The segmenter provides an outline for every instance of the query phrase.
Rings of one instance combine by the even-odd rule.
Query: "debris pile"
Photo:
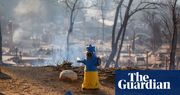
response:
[[[59,65],[57,65],[57,70],[60,71],[63,69],[72,69],[72,63],[68,61],[63,61],[63,63]]]

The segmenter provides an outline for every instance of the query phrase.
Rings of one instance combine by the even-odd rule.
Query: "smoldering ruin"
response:
[[[21,0],[16,0],[15,3],[10,3],[6,1],[2,1],[3,4],[9,4],[7,5],[12,7],[6,9],[9,10],[7,11],[12,12],[9,16],[8,12],[4,12],[8,15],[4,16],[4,17],[3,21],[6,23],[2,23],[4,27],[2,27],[3,29],[3,34],[6,36],[3,36],[3,40],[4,49],[6,50],[5,54],[8,60],[11,56],[18,55],[21,51],[22,59],[27,61],[28,64],[32,64],[37,66],[40,65],[40,66],[47,65],[55,65],[65,60],[66,50],[65,52],[66,43],[66,41],[65,43],[67,33],[66,33],[68,25],[67,24],[67,19],[65,11],[61,7],[56,1],[56,3],[46,0],[27,0],[19,1]],[[72,56],[70,56],[70,61],[75,62],[76,62],[76,58],[77,56],[81,57],[83,56],[82,47],[86,45],[82,43],[78,43],[78,39],[77,40],[73,40],[71,44],[71,51]],[[78,37],[72,37],[72,39],[74,39]],[[82,24],[78,25],[82,27]],[[36,58],[38,60],[32,60]],[[81,36],[81,33],[77,33],[80,34]],[[80,41],[82,38],[79,39]],[[34,62],[29,61],[31,60]],[[37,61],[42,60],[39,62]],[[24,60],[23,63],[25,62]]]
[[[115,75],[115,70],[179,70],[180,56],[180,24],[180,0],[0,0],[0,93],[10,95],[18,94],[23,95],[62,95],[66,93],[77,95],[82,95],[86,94],[91,95],[115,95],[114,91],[115,87],[114,83]],[[95,85],[88,88],[100,88],[99,90],[85,91],[80,87],[87,83]]]
[[[161,69],[167,69],[169,65],[170,55],[170,46],[169,42],[167,38],[168,37],[167,28],[163,24],[161,20],[158,15],[160,14],[156,9],[155,11],[149,10],[143,11],[136,14],[130,20],[131,23],[128,24],[122,46],[122,48],[117,47],[120,45],[121,47],[120,39],[116,46],[113,46],[113,41],[117,37],[118,33],[117,32],[119,27],[113,28],[115,25],[114,20],[115,12],[117,11],[115,6],[117,1],[109,1],[105,0],[103,3],[100,1],[89,1],[87,0],[78,2],[76,9],[73,15],[71,10],[72,8],[71,6],[67,6],[65,0],[17,0],[12,1],[6,0],[1,0],[0,10],[1,14],[1,20],[3,44],[3,58],[4,62],[12,65],[31,66],[40,66],[55,65],[60,64],[67,60],[71,62],[75,66],[79,66],[83,65],[76,62],[76,57],[85,58],[85,49],[82,47],[86,47],[88,44],[92,44],[96,46],[98,55],[102,57],[102,67],[107,67],[106,63],[113,63],[109,66],[113,67],[122,66],[130,67],[137,66],[149,67]],[[175,61],[177,65],[179,61],[179,44],[177,44],[176,59]],[[113,47],[117,48],[115,56],[111,59],[110,56],[113,51]],[[122,8],[121,16],[123,16],[126,9]],[[135,8],[138,3],[137,0],[132,7],[132,9]],[[122,17],[117,23],[118,27],[122,22]],[[115,38],[114,39],[112,33],[113,33],[115,29]],[[124,4],[128,4],[125,1]],[[70,34],[70,37],[66,37]],[[120,52],[118,54],[118,48]],[[72,19],[70,18],[72,14]],[[112,60],[110,62],[107,60]]]

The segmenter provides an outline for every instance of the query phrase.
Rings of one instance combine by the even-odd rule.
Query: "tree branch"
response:
[[[116,9],[116,11],[115,15],[113,28],[112,33],[112,47],[115,42],[115,33],[118,20],[118,17],[120,9],[124,1],[125,0],[121,0],[118,5]]]
[[[129,15],[129,17],[130,17],[136,13],[143,10],[151,9],[155,9],[159,8],[155,5],[160,5],[160,4],[152,2],[140,2],[134,10],[133,9]],[[145,5],[144,6],[144,4],[145,4]]]

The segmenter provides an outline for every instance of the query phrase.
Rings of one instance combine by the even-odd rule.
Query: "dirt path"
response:
[[[2,93],[6,95],[65,95],[63,94],[67,91],[71,91],[74,95],[114,95],[114,90],[113,85],[107,85],[104,83],[100,89],[101,90],[86,91],[82,91],[81,88],[82,78],[79,78],[79,80],[75,82],[63,82],[58,80],[59,72],[60,71],[56,71],[49,67],[1,67],[2,74],[1,72],[0,75],[0,93]]]

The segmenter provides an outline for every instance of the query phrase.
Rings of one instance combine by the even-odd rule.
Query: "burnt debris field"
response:
[[[5,95],[85,95],[115,95],[115,82],[115,70],[179,70],[180,56],[180,16],[180,0],[0,0],[0,94]]]

